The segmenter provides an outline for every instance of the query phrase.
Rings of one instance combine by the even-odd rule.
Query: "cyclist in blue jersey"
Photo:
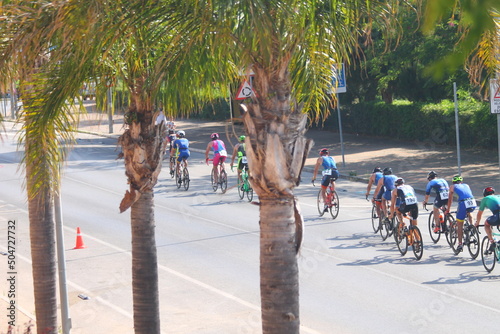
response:
[[[453,200],[453,195],[456,194],[458,198],[458,206],[456,216],[458,240],[457,252],[461,252],[463,249],[463,229],[464,221],[467,215],[469,217],[469,221],[472,225],[472,220],[471,213],[475,210],[476,206],[476,202],[470,188],[467,184],[463,182],[463,178],[459,175],[455,175],[452,180],[452,184],[449,189],[449,198],[448,198],[446,214],[449,214],[450,210]]]
[[[367,200],[370,193],[372,185],[377,185],[379,180],[383,177],[382,169],[379,167],[375,167],[369,179],[365,196]],[[380,199],[383,193],[379,192],[379,194],[374,194],[376,199]],[[380,216],[380,210],[378,205],[377,204],[376,209],[377,216]],[[374,201],[373,199],[372,202]]]
[[[440,208],[448,203],[449,193],[449,187],[447,181],[441,178],[437,178],[438,174],[433,171],[430,171],[427,176],[428,183],[426,188],[425,197],[423,203],[424,207],[427,204],[432,190],[435,190],[436,194],[436,197],[433,204],[433,210],[435,222],[435,226],[434,233],[437,233],[440,229],[439,208]],[[443,231],[445,231],[446,227],[444,219],[443,220]]]
[[[322,173],[323,175],[321,183],[321,194],[323,198],[323,202],[327,204],[326,190],[331,181],[333,190],[335,190],[335,180],[338,180],[339,174],[336,163],[333,157],[329,156],[329,152],[327,148],[322,148],[319,152],[320,157],[317,160],[313,173],[312,182],[314,182],[320,166],[324,167]],[[329,207],[326,204],[324,211],[327,212]]]
[[[186,162],[186,168],[188,163],[187,161],[190,156],[189,145],[189,141],[185,137],[185,132],[181,130],[176,133],[178,134],[177,135],[178,139],[175,140],[173,144],[173,148],[177,153],[176,165],[176,169],[177,173],[179,173],[180,163],[184,158]],[[183,180],[179,180],[180,183]]]
[[[488,254],[494,251],[495,247],[495,244],[492,233],[492,226],[500,226],[500,219],[499,215],[500,209],[500,195],[495,195],[495,191],[493,187],[486,187],[483,191],[484,198],[482,200],[477,214],[475,226],[478,227],[480,223],[484,209],[487,208],[494,214],[487,218],[484,224],[484,227],[490,241],[490,248],[487,250]]]
[[[393,168],[387,167],[383,169],[383,176],[378,180],[376,191],[375,189],[373,200],[375,200],[377,195],[382,192],[382,206],[383,214],[386,220],[388,220],[387,204],[391,199],[392,196],[391,193],[395,188],[395,181],[399,178],[391,173]]]

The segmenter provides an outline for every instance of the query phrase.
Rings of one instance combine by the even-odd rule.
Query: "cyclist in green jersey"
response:
[[[237,167],[238,183],[242,183],[241,176],[241,172],[247,165],[247,160],[245,148],[245,136],[243,135],[242,134],[239,138],[239,142],[234,148],[230,166],[232,170],[236,156],[238,158],[237,163]]]
[[[484,224],[484,228],[491,243],[490,247],[489,252],[493,252],[495,248],[495,244],[492,233],[492,226],[500,226],[500,219],[499,215],[500,209],[500,195],[495,195],[495,191],[493,187],[488,187],[483,190],[483,198],[480,204],[479,210],[477,214],[475,226],[477,227],[480,223],[484,209],[487,208],[494,214],[487,218]]]

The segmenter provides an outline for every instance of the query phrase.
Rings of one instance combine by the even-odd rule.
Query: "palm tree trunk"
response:
[[[157,256],[156,248],[155,235],[154,203],[152,190],[142,194],[138,200],[131,206],[132,246],[132,268],[133,290],[134,318],[135,334],[151,334],[160,333],[159,304]]]
[[[30,226],[30,237],[31,251],[35,306],[37,334],[53,334],[57,333],[57,315],[56,256],[54,210],[52,196],[50,191],[43,191],[28,200],[28,206]],[[26,172],[28,175],[31,171],[30,166],[26,166]]]
[[[299,309],[299,281],[297,260],[296,223],[293,198],[267,198],[260,198],[260,267],[261,289],[262,326],[264,334],[279,333],[288,334],[299,333],[300,324]]]

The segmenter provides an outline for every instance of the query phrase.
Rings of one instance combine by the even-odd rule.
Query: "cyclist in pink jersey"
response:
[[[223,141],[219,139],[219,135],[216,133],[211,134],[211,141],[208,143],[205,154],[207,164],[208,164],[210,148],[214,151],[213,166],[212,170],[214,174],[215,178],[214,182],[218,182],[218,176],[217,167],[220,163],[224,170],[224,163],[227,156],[227,152]]]

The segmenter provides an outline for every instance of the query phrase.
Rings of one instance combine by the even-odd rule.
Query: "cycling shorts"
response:
[[[447,204],[448,200],[448,199],[441,200],[439,196],[437,196],[434,201],[433,205],[437,208],[441,208],[443,206]]]
[[[456,219],[459,220],[463,221],[465,218],[467,214],[474,211],[476,207],[474,207],[466,208],[465,203],[464,201],[459,201],[456,215]]]
[[[331,181],[333,181],[338,180],[339,174],[338,170],[332,170],[331,175],[324,175],[321,182],[322,187],[327,188]]]
[[[183,151],[179,152],[179,154],[177,158],[177,161],[180,162],[183,160],[181,159],[185,159],[187,160],[190,156],[190,151],[188,150]]]
[[[379,191],[376,195],[375,199],[380,200],[382,197],[384,192],[384,188],[382,186]]]
[[[381,197],[382,197],[388,201],[390,201],[392,196],[392,190],[388,190],[384,191]]]
[[[243,163],[241,158],[240,160],[239,158],[238,162],[237,169],[241,171],[245,168],[249,167],[248,166],[248,163]]]
[[[499,211],[495,211],[493,215],[487,218],[487,223],[492,226],[499,226],[500,224],[500,222]]]
[[[225,162],[226,158],[226,156],[222,156],[218,153],[217,152],[214,156],[213,161],[213,166],[217,166],[220,162],[221,163]]]
[[[398,210],[402,213],[409,213],[409,215],[408,215],[412,220],[416,220],[418,217],[418,212],[419,212],[418,208],[418,204],[414,204],[408,205],[404,204],[400,206],[399,205]]]

